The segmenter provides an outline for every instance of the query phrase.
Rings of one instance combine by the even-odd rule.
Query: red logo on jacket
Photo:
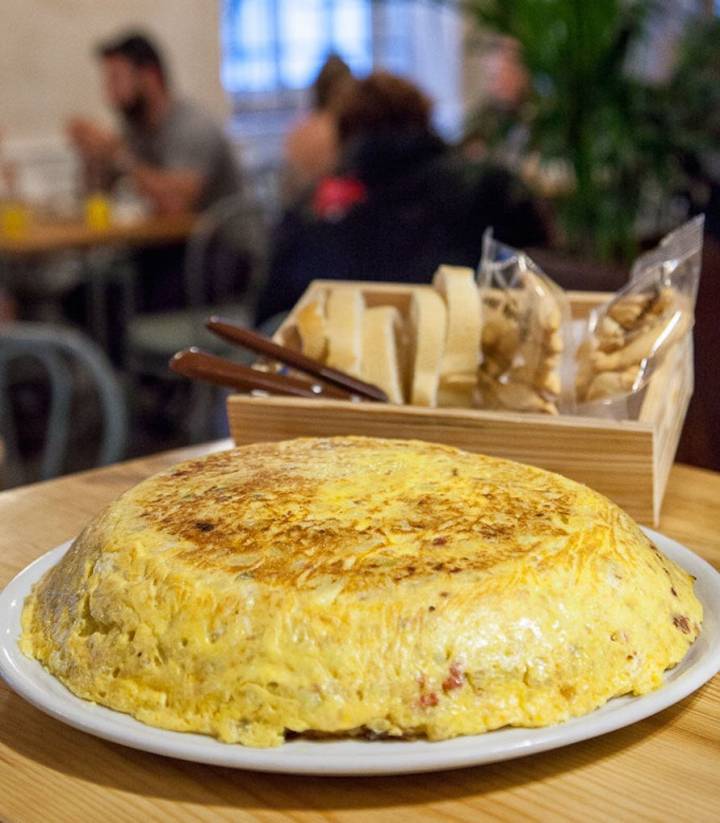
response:
[[[364,202],[367,198],[367,190],[364,184],[355,178],[345,177],[329,177],[322,180],[317,186],[313,196],[312,205],[313,212],[318,218],[333,222],[343,219],[354,205]]]

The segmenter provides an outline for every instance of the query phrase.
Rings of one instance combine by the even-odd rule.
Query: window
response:
[[[372,45],[372,3],[367,0],[257,0],[227,0],[223,24],[224,59],[223,64],[223,84],[230,93],[278,92],[305,89],[311,84],[326,56],[332,52],[340,53],[356,73],[366,73],[373,64]]]
[[[406,76],[420,85],[436,102],[438,126],[446,133],[457,131],[461,118],[461,21],[455,3],[435,0],[223,0],[222,41],[223,46],[222,83],[235,101],[236,112],[293,108],[299,103],[302,91],[310,86],[328,54],[334,52],[340,54],[356,74],[362,75],[379,66]]]

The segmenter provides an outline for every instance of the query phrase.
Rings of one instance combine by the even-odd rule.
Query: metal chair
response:
[[[122,388],[102,350],[82,334],[71,329],[51,324],[19,322],[0,327],[0,431],[5,443],[6,464],[4,471],[5,485],[10,486],[27,482],[27,473],[21,457],[12,405],[9,368],[12,363],[33,362],[42,368],[51,389],[50,404],[39,476],[42,481],[62,474],[67,455],[72,421],[72,398],[79,385],[80,374],[90,378],[98,397],[103,419],[103,433],[98,452],[96,465],[105,465],[117,461],[123,456],[127,439],[127,419],[126,400]]]
[[[183,274],[185,309],[138,315],[131,320],[128,329],[128,344],[131,358],[147,361],[154,353],[166,358],[179,348],[191,345],[200,345],[217,350],[219,344],[217,339],[205,330],[204,323],[209,313],[221,310],[239,322],[249,322],[257,295],[265,274],[267,227],[260,205],[245,194],[227,198],[210,207],[199,219],[188,243]],[[251,269],[248,288],[241,300],[230,300],[210,306],[207,296],[208,263],[213,244],[225,244],[239,257],[246,254],[251,260]],[[228,283],[214,283],[221,292],[229,292]]]
[[[137,315],[129,322],[127,330],[127,369],[135,379],[145,374],[171,381],[175,379],[167,366],[169,358],[179,349],[194,346],[237,359],[244,356],[204,329],[209,314],[217,313],[241,325],[251,325],[256,300],[265,277],[268,228],[265,210],[256,198],[244,193],[221,200],[208,209],[201,217],[188,243],[183,274],[186,309]],[[223,243],[238,256],[247,256],[251,265],[248,287],[242,299],[210,304],[207,297],[208,261],[214,244]],[[190,442],[198,442],[218,434],[211,425],[214,393],[211,387],[193,383],[185,423]],[[229,292],[228,283],[214,283],[222,291]]]

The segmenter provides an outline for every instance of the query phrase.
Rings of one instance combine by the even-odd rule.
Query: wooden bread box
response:
[[[637,419],[625,421],[570,415],[557,416],[460,408],[430,408],[337,400],[232,395],[227,399],[230,432],[238,445],[308,436],[358,435],[426,440],[532,464],[579,481],[608,496],[642,524],[657,525],[668,476],[675,454],[693,387],[692,339],[673,346],[645,389]],[[394,305],[407,317],[412,291],[429,287],[403,284],[323,281],[314,281],[275,335],[276,341],[288,346],[301,348],[294,317],[301,306],[328,288],[360,288],[368,306]],[[584,318],[595,307],[609,300],[610,294],[594,292],[568,292],[573,318]]]

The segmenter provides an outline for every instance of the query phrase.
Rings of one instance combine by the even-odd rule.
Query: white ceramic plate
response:
[[[702,633],[679,665],[667,674],[663,688],[644,696],[615,698],[592,714],[550,727],[537,729],[507,728],[480,735],[438,742],[416,741],[314,741],[298,739],[274,749],[255,749],[221,743],[207,736],[162,730],[145,725],[128,716],[77,698],[38,663],[25,657],[18,648],[22,604],[33,583],[63,555],[70,543],[58,547],[36,560],[16,577],[0,595],[0,674],[18,694],[51,716],[85,732],[138,749],[197,762],[260,771],[323,775],[361,775],[410,773],[456,768],[510,759],[555,748],[600,735],[634,723],[676,703],[700,687],[720,670],[720,573],[688,549],[662,535],[645,530],[661,551],[696,577],[696,591],[705,611]]]

